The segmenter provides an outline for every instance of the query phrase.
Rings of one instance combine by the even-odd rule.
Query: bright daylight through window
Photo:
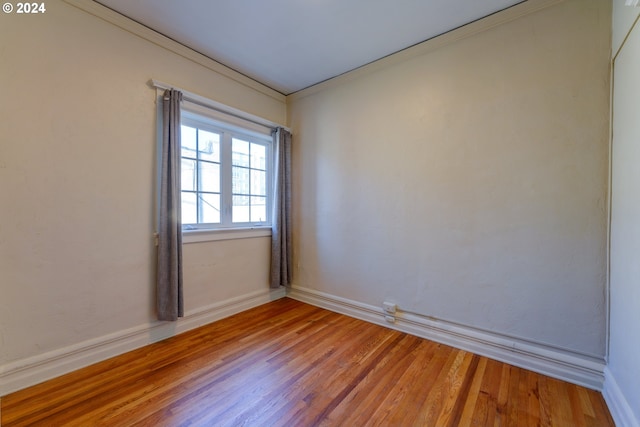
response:
[[[270,225],[271,187],[271,150],[272,138],[269,134],[218,120],[183,109],[182,114],[181,145],[181,189],[182,223],[185,230],[196,229],[241,228]]]

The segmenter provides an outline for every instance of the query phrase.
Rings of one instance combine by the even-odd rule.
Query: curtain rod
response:
[[[282,128],[291,133],[291,129],[285,126],[251,114],[207,98],[157,80],[152,79],[148,82],[151,86],[160,89],[172,89],[179,90],[183,95],[183,99],[215,110],[253,123],[273,129]]]

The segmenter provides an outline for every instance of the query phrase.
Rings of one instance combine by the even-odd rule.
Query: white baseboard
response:
[[[604,371],[605,377],[603,392],[603,395],[616,426],[621,427],[640,427],[640,420],[637,419],[633,412],[630,404],[620,389],[618,384],[615,378],[607,366]]]
[[[86,341],[70,346],[0,366],[0,396],[28,387],[78,369],[164,339],[283,297],[287,293],[283,287],[282,289],[258,291],[239,296],[186,313],[184,317],[175,322],[153,322]]]
[[[507,336],[424,316],[397,311],[395,324],[385,321],[383,308],[361,303],[299,286],[293,286],[288,293],[288,297],[346,315],[435,341],[559,379],[600,391],[603,387],[605,361],[599,358],[539,343],[517,339]]]

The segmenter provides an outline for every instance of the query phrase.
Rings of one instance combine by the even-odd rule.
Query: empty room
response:
[[[59,0],[25,3],[9,0],[0,14],[0,414],[1,426],[596,426],[640,427],[640,77],[640,2],[636,0],[362,0],[194,1]]]

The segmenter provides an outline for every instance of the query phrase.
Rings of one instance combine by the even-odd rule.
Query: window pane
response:
[[[251,170],[251,195],[259,195],[266,196],[266,172],[258,170]]]
[[[233,194],[249,194],[250,186],[250,181],[249,169],[234,166],[232,171],[233,175],[232,180],[232,190]]]
[[[232,141],[232,163],[233,165],[249,167],[249,142],[233,138]]]
[[[249,196],[233,196],[233,200],[232,219],[233,222],[249,222],[250,216]]]
[[[193,118],[188,114],[185,123],[180,129],[182,141],[181,152],[181,190],[182,221],[184,225],[212,224],[213,229],[223,224],[238,226],[267,222],[270,212],[267,207],[271,205],[271,200],[267,198],[271,192],[271,166],[269,162],[271,154],[271,146],[268,139],[243,135],[241,129],[227,128],[224,124],[203,116],[196,121],[189,121]]]
[[[220,165],[216,163],[200,162],[200,191],[215,192],[220,192]]]
[[[251,167],[264,170],[266,165],[266,147],[262,145],[258,144],[252,143],[250,148],[251,152]]]
[[[220,152],[219,147],[220,135],[215,133],[210,132],[201,130],[198,130],[198,143],[199,159],[220,162]]]
[[[197,224],[197,217],[196,194],[194,193],[182,192],[181,196],[182,220],[182,224]]]
[[[264,222],[267,220],[266,213],[266,197],[251,197],[251,209],[250,214],[251,218],[251,222]]]
[[[181,156],[185,157],[196,157],[196,129],[188,126],[183,125],[181,128]]]
[[[220,223],[220,196],[217,194],[200,194],[200,197],[202,214],[201,223]]]
[[[196,172],[196,161],[183,158],[181,162],[181,189],[194,191],[197,189]]]

